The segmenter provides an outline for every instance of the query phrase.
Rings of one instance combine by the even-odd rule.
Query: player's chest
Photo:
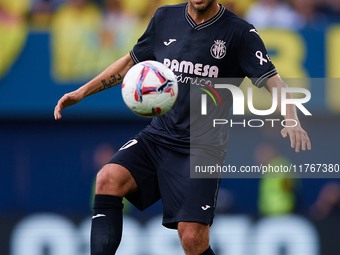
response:
[[[198,31],[190,28],[179,30],[174,29],[167,33],[160,33],[155,40],[155,54],[157,59],[165,59],[181,61],[189,61],[195,64],[210,65],[210,66],[214,65],[218,66],[223,65],[227,62],[231,62],[235,59],[235,55],[238,46],[235,40],[235,36],[226,30],[219,32],[212,32],[207,29]]]

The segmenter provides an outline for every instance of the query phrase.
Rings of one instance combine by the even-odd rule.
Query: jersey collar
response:
[[[185,9],[185,17],[190,26],[195,29],[198,30],[205,28],[211,25],[217,21],[221,18],[225,11],[225,7],[223,5],[219,5],[221,6],[219,12],[212,18],[211,19],[204,22],[198,25],[195,22],[189,14],[188,11],[188,4],[189,6],[188,2]]]

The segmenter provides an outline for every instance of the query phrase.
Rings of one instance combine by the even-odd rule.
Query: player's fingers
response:
[[[301,140],[302,138],[300,134],[296,132],[295,134],[294,132],[295,138],[295,152],[298,153],[299,153],[302,140],[301,142]]]
[[[296,137],[294,132],[290,132],[289,135],[291,144],[291,148],[295,148],[296,144]]]
[[[306,133],[302,136],[304,136],[304,139],[306,144],[307,150],[311,150],[312,148],[311,142],[309,138],[307,133]]]
[[[301,134],[301,148],[304,152],[305,151],[307,146],[307,142],[309,141],[309,138],[306,132],[304,130]]]
[[[57,120],[61,119],[62,115],[61,114],[61,110],[63,109],[63,105],[65,101],[65,97],[67,96],[63,96],[58,102],[54,110],[54,114],[55,120]]]
[[[61,117],[61,111],[59,103],[55,106],[54,112],[54,116],[55,120],[59,120]]]
[[[54,116],[55,120],[59,120],[61,117],[61,111],[59,105],[57,105],[54,110]]]
[[[304,150],[308,149],[306,150],[311,150],[311,142],[309,138],[307,133],[305,132],[303,132],[301,136],[302,146],[302,150],[306,151]]]
[[[281,134],[283,138],[286,138],[288,134],[287,130],[285,128],[281,130]]]
[[[303,134],[301,137],[301,149],[304,151],[306,151],[306,147],[307,141],[305,136]]]
[[[308,139],[307,144],[307,149],[310,150],[312,149],[311,141]]]

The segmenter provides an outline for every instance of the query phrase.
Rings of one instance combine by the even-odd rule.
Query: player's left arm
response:
[[[295,127],[286,127],[281,130],[281,135],[285,138],[289,136],[292,148],[294,148],[297,153],[300,151],[300,147],[304,152],[306,149],[311,150],[311,142],[306,131],[302,128],[299,120],[297,114],[296,107],[292,104],[287,104],[286,115],[284,115],[285,120],[295,120],[297,124]],[[281,89],[288,87],[286,83],[281,79],[279,75],[275,75],[267,80],[265,86],[268,91],[273,95],[273,88],[277,88],[278,94],[278,107],[281,113]],[[291,100],[293,97],[291,93],[287,93],[286,98]],[[293,126],[296,124],[291,121],[293,123],[286,122],[288,126]]]

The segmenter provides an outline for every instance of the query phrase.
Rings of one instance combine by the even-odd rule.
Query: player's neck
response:
[[[214,17],[219,11],[221,7],[216,3],[217,4],[212,4],[208,9],[203,12],[198,11],[189,3],[188,9],[188,13],[195,22],[198,25],[207,21]]]

